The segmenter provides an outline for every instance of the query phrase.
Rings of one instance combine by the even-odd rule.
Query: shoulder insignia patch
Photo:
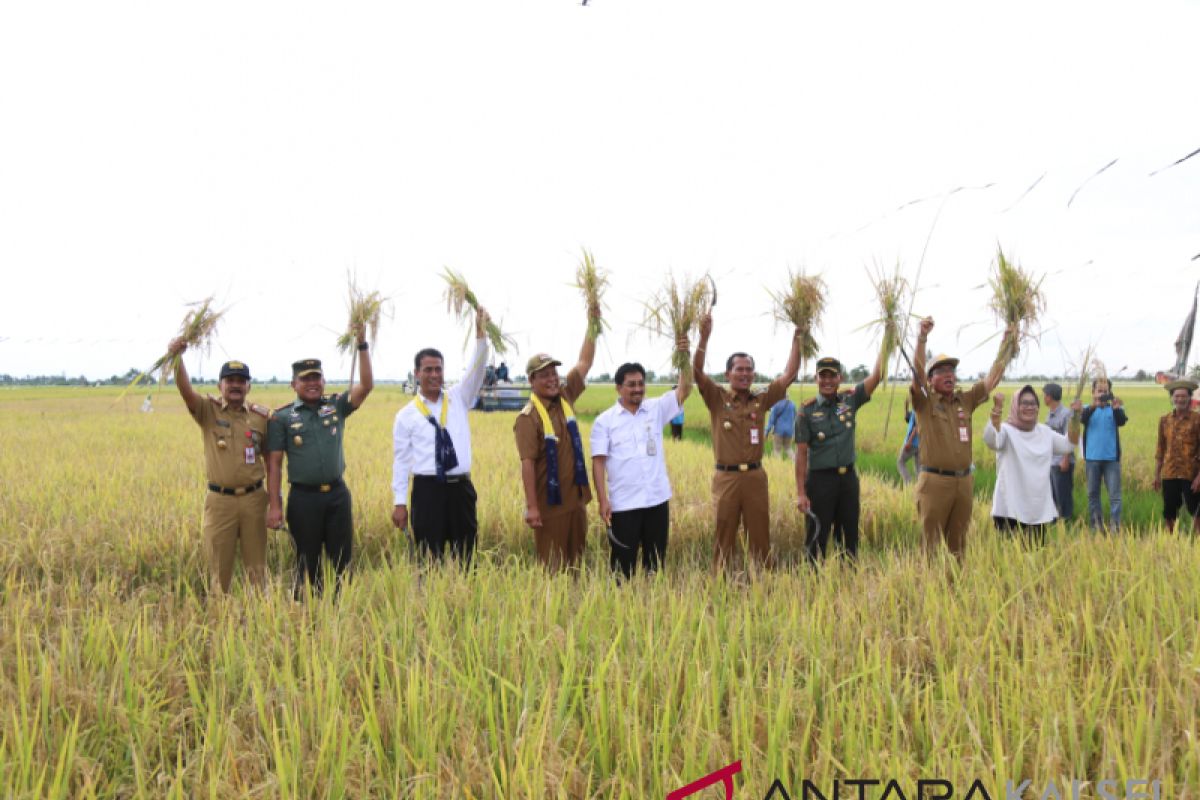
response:
[[[261,405],[252,403],[250,406],[250,410],[255,413],[256,413],[265,418],[270,418],[272,414],[270,409]]]
[[[810,398],[804,402],[803,407],[807,409],[812,407],[816,404],[817,400],[816,398]]]
[[[528,416],[532,413],[533,409],[532,403],[527,403],[520,412],[519,414]]]

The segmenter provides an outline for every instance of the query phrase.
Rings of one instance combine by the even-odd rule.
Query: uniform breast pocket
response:
[[[224,451],[230,449],[232,438],[231,430],[222,428],[211,432],[212,438],[218,450]]]

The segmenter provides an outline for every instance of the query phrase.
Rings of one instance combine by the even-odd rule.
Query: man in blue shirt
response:
[[[1082,410],[1082,423],[1084,427],[1083,448],[1087,486],[1089,522],[1093,529],[1106,529],[1101,509],[1101,480],[1107,488],[1109,499],[1111,525],[1114,530],[1120,527],[1121,502],[1120,450],[1119,427],[1124,426],[1128,420],[1120,399],[1112,397],[1110,384],[1107,379],[1099,378],[1092,381],[1093,403]]]
[[[796,405],[786,396],[771,408],[765,432],[768,436],[773,436],[773,452],[778,456],[786,458],[792,458],[792,446],[795,432],[796,412]]]

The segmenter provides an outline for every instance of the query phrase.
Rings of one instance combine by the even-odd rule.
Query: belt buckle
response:
[[[247,493],[247,487],[239,487],[233,490],[234,496],[241,496]]]
[[[843,475],[847,474],[848,469],[844,466],[836,468],[839,475]]]
[[[747,472],[749,469],[749,463],[742,463],[738,465],[738,472]]]
[[[331,491],[332,487],[330,484],[321,484],[319,487],[319,491],[323,493],[327,493],[327,492]]]

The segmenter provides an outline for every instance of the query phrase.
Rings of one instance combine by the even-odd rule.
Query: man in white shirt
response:
[[[415,398],[396,414],[393,430],[394,457],[392,486],[394,498],[393,524],[403,531],[409,523],[409,493],[411,477],[412,526],[414,539],[423,553],[441,562],[448,542],[453,556],[469,567],[475,544],[477,531],[476,492],[470,478],[471,448],[468,412],[475,404],[484,379],[487,361],[486,310],[479,308],[475,318],[476,345],[462,379],[448,391],[443,390],[443,356],[431,347],[418,351],[414,360],[418,390]]]
[[[619,569],[626,579],[635,572],[639,549],[644,570],[654,573],[664,557],[668,538],[670,485],[664,460],[663,429],[680,411],[692,387],[691,373],[684,369],[677,387],[657,398],[645,399],[645,369],[638,363],[626,363],[618,368],[615,379],[618,396],[617,403],[596,418],[591,431],[594,479],[598,496],[600,513],[608,527],[611,549],[610,563],[614,572]],[[687,355],[688,340],[682,337],[676,347]]]

